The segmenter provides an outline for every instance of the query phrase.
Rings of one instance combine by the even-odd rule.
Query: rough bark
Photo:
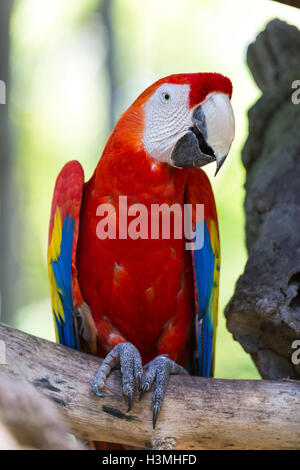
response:
[[[226,309],[227,326],[234,336],[251,355],[263,378],[277,379],[283,377],[300,378],[300,366],[291,362],[293,341],[300,338],[300,238],[299,234],[300,220],[300,105],[293,104],[291,97],[295,91],[292,87],[293,80],[300,80],[300,33],[298,29],[279,20],[273,20],[249,47],[247,57],[248,64],[255,80],[264,94],[249,112],[249,135],[242,154],[243,162],[246,169],[246,197],[245,201],[246,223],[246,238],[249,257],[243,274],[237,283],[234,295]]]
[[[73,432],[85,439],[121,443],[141,448],[214,449],[228,448],[233,449],[300,449],[300,383],[293,381],[268,381],[226,380],[185,376],[171,376],[163,407],[159,416],[156,430],[152,430],[151,392],[146,394],[141,402],[134,396],[133,410],[126,414],[127,400],[123,397],[119,371],[114,371],[109,377],[105,390],[108,396],[100,399],[92,393],[91,383],[100,361],[96,358],[62,346],[26,334],[0,324],[0,340],[6,342],[6,364],[0,365],[0,371],[14,374],[32,384],[45,396],[56,404],[63,413]],[[17,400],[13,400],[14,406]]]

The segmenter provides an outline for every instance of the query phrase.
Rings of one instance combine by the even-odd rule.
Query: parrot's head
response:
[[[234,136],[234,117],[231,103],[232,85],[230,80],[222,75],[215,73],[174,74],[156,82],[144,91],[129,109],[127,116],[132,123],[134,116],[142,116],[139,139],[148,155],[154,160],[166,163],[178,168],[198,168],[215,161],[217,165],[216,174],[228,155]]]

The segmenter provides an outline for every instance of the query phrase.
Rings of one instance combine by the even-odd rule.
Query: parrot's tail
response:
[[[201,320],[199,324],[198,336],[199,352],[199,375],[205,377],[209,377],[213,375],[213,357],[214,353],[213,348],[213,331],[212,331],[210,319],[205,315]]]

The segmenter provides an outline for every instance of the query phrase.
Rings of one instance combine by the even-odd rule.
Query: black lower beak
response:
[[[202,134],[196,126],[192,128],[178,141],[173,150],[171,158],[175,166],[181,168],[198,168],[203,166],[216,160],[213,150],[207,144]]]
[[[172,152],[172,159],[175,166],[182,168],[198,168],[217,160],[212,148],[207,143],[205,139],[207,133],[205,116],[200,105],[194,111],[192,119],[194,124],[186,134],[178,141]]]

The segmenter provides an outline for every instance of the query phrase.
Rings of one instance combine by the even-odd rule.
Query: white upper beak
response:
[[[227,94],[221,93],[213,93],[208,98],[201,106],[203,112],[205,117],[206,131],[205,139],[208,145],[213,149],[217,162],[217,172],[224,161],[229,152],[234,137],[235,129],[235,124],[233,111],[230,100]]]

